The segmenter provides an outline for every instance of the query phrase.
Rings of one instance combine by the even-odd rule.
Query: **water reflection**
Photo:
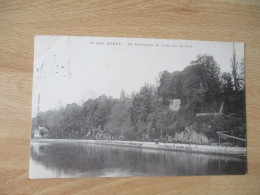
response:
[[[52,143],[50,144],[36,143],[31,144],[30,175],[31,178],[52,177],[95,177],[93,176],[107,177],[120,176],[118,177],[131,176],[159,176],[182,175],[207,175],[230,174],[246,174],[246,159],[234,157],[199,154],[179,152],[156,150],[142,149],[122,147],[113,146],[97,145],[82,143]]]

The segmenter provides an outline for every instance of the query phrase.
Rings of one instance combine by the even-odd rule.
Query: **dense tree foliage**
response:
[[[33,130],[40,126],[45,127],[50,130],[49,137],[53,138],[110,139],[131,140],[141,140],[145,141],[158,139],[168,141],[179,133],[179,136],[189,135],[199,135],[195,132],[204,133],[201,139],[205,140],[205,135],[214,140],[216,138],[212,134],[216,135],[215,131],[239,128],[245,129],[245,117],[244,112],[245,106],[244,72],[243,68],[238,71],[238,62],[233,59],[231,65],[232,69],[231,73],[221,73],[218,65],[212,56],[206,55],[200,55],[193,61],[182,71],[171,73],[167,71],[162,71],[159,75],[159,79],[156,86],[151,85],[146,83],[138,92],[134,93],[130,96],[126,95],[123,89],[120,94],[120,99],[116,99],[103,95],[95,99],[90,99],[80,106],[76,104],[69,104],[64,108],[39,113],[36,118],[33,118],[32,128]],[[224,104],[224,114],[216,118],[197,118],[195,113],[210,112],[218,112],[222,101]],[[174,111],[169,108],[170,101],[174,99],[181,99],[181,105],[179,111]],[[239,64],[243,67],[243,61]]]

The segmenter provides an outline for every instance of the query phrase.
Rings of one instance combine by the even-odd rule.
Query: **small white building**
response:
[[[174,100],[170,100],[169,107],[170,110],[174,111],[178,111],[180,108],[181,104],[181,100],[179,99],[172,99]]]
[[[40,131],[39,127],[38,129],[37,127],[34,131],[34,138],[41,138]]]
[[[35,129],[34,132],[34,138],[39,138],[37,139],[41,138],[45,138],[48,137],[49,131],[47,128],[43,127],[39,127]]]

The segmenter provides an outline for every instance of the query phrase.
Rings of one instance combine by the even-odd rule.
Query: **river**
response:
[[[147,176],[163,176],[186,175],[225,175],[246,174],[247,170],[247,166],[246,159],[232,156],[201,154],[181,152],[146,149],[123,147],[93,144],[79,143],[39,143],[35,142],[31,144],[30,169],[30,178],[54,178],[58,177],[62,178],[73,177],[124,177]]]

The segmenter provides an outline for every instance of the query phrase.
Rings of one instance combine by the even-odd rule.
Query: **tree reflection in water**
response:
[[[31,161],[41,166],[34,169],[30,169],[37,177],[41,177],[41,175],[36,175],[43,172],[44,170],[53,172],[51,177],[90,177],[99,176],[103,177],[116,176],[120,177],[129,176],[159,176],[182,175],[208,175],[231,174],[246,174],[246,159],[237,158],[237,157],[211,155],[159,150],[142,149],[125,147],[98,145],[82,143],[59,143],[45,144],[35,143],[31,145]]]

